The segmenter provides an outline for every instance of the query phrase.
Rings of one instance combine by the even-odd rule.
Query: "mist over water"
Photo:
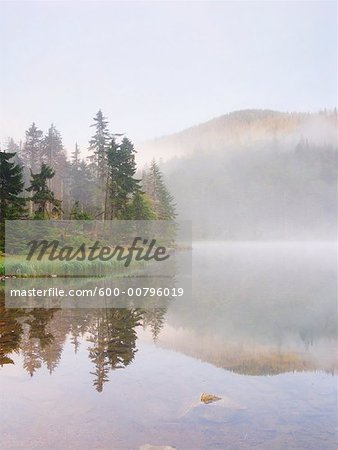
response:
[[[162,165],[168,185],[176,200],[179,217],[192,219],[194,239],[255,240],[335,240],[337,231],[337,117],[335,112],[316,114],[290,114],[267,111],[253,110],[233,113],[169,137],[160,139],[148,145],[155,156],[160,156],[171,149]]]
[[[336,442],[337,348],[336,245],[326,242],[232,242],[193,242],[193,294],[190,301],[178,299],[168,302],[165,308],[141,310],[120,308],[32,310],[2,308],[1,375],[3,419],[0,428],[5,448],[18,448],[18,444],[40,449],[66,447],[72,441],[72,448],[138,448],[147,443],[186,449],[227,448],[232,450],[258,448],[266,450],[285,448],[294,449],[333,450]],[[222,397],[219,403],[204,405],[198,400],[204,391]],[[15,446],[8,430],[15,432]]]
[[[190,303],[175,302],[168,311],[168,324],[176,329],[178,334],[168,335],[168,342],[175,346],[176,338],[181,346],[189,353],[189,347],[194,356],[199,355],[222,367],[245,371],[245,365],[250,372],[250,361],[256,360],[257,373],[272,373],[280,371],[314,369],[336,372],[337,366],[337,319],[336,244],[324,242],[232,242],[195,242],[193,246],[193,295]],[[283,367],[283,356],[293,356]],[[269,354],[275,354],[276,360],[264,358]],[[281,364],[278,368],[278,354]]]

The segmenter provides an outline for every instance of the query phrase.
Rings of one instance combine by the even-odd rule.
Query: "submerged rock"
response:
[[[181,420],[192,423],[198,423],[205,422],[217,424],[224,423],[236,423],[242,421],[245,417],[245,413],[243,416],[244,408],[227,408],[217,403],[211,405],[205,404],[201,404],[189,410],[185,415],[181,417]]]
[[[159,445],[161,446],[156,445],[147,444],[140,446],[139,450],[176,450],[175,447],[168,446],[164,445],[166,446]]]
[[[247,410],[247,408],[226,396],[219,397],[215,395],[203,393],[200,398],[200,401],[193,404],[185,410],[183,414],[180,415],[180,419],[190,421],[197,422],[205,420],[216,423],[222,423],[235,421],[239,419],[238,413]]]

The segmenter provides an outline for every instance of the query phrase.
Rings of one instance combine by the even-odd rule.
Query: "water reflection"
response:
[[[155,308],[147,310],[135,309],[70,309],[66,310],[58,309],[6,309],[3,291],[0,297],[0,365],[14,364],[13,354],[20,353],[22,357],[23,367],[31,376],[45,364],[50,373],[54,372],[60,361],[64,345],[68,336],[76,354],[81,342],[87,345],[88,356],[93,366],[93,384],[98,393],[103,390],[104,383],[109,381],[109,371],[126,367],[133,361],[136,352],[137,326],[149,327],[155,341],[164,323],[165,308]]]
[[[337,372],[337,300],[336,245],[331,243],[227,243],[194,243],[194,278],[192,299],[183,303],[177,302],[168,309],[167,322],[171,327],[170,331],[163,333],[161,343],[163,347],[172,348],[216,365],[242,374],[255,375],[271,375],[288,371],[323,370],[332,373]]]
[[[159,308],[156,302],[144,308],[50,309],[5,308],[3,291],[0,290],[0,370],[6,419],[1,425],[6,434],[6,448],[22,448],[11,444],[11,435],[26,448],[36,448],[26,442],[34,442],[39,434],[33,426],[41,415],[53,417],[55,427],[49,428],[50,420],[42,420],[44,441],[37,448],[92,448],[137,449],[147,443],[170,445],[186,449],[242,448],[281,449],[333,449],[336,442],[335,432],[337,407],[336,400],[337,347],[336,246],[331,244],[194,244],[193,281],[193,294],[190,300],[171,300],[165,307]],[[196,404],[202,392],[211,392],[222,397],[224,404],[202,407]],[[94,424],[100,432],[96,434],[89,430],[88,423]],[[61,437],[64,427],[71,427],[68,436]],[[21,425],[14,426],[17,417]]]
[[[128,366],[136,355],[137,328],[143,326],[151,331],[154,342],[241,374],[258,375],[276,374],[288,371],[323,370],[333,374],[337,368],[336,353],[337,321],[335,255],[335,247],[330,244],[301,244],[212,244],[194,243],[194,271],[193,296],[183,301],[173,301],[165,307],[158,307],[134,308],[62,309],[32,309],[4,308],[4,291],[0,289],[0,365],[14,363],[11,354],[21,352],[24,367],[31,376],[44,364],[52,373],[59,363],[64,345],[68,336],[76,354],[81,341],[86,341],[89,358],[93,365],[94,386],[100,393],[109,378],[109,371]]]

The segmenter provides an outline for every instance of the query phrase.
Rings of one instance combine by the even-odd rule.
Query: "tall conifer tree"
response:
[[[143,188],[146,193],[152,198],[153,204],[153,209],[155,210],[156,214],[158,220],[174,220],[176,216],[174,198],[170,193],[166,186],[161,172],[157,163],[154,158],[151,163],[150,168],[143,175]]]
[[[26,132],[26,139],[23,148],[22,156],[25,166],[30,169],[34,172],[39,168],[42,162],[43,156],[43,132],[37,128],[35,123],[33,122],[30,128]]]
[[[15,153],[10,153],[0,152],[0,248],[4,250],[4,224],[6,219],[9,220],[18,219],[23,215],[24,211],[25,199],[21,196],[24,185],[21,166],[10,160],[15,158]]]
[[[38,209],[35,212],[35,218],[40,219],[44,219],[50,216],[48,209],[51,207],[56,210],[55,212],[61,211],[61,201],[55,199],[54,193],[49,189],[48,185],[48,181],[54,177],[55,173],[51,167],[43,163],[41,167],[41,172],[34,174],[31,171],[31,186],[26,190],[33,193],[31,199]]]

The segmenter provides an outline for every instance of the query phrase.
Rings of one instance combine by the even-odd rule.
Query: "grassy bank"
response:
[[[51,261],[47,260],[39,261],[35,260],[27,261],[20,257],[8,256],[5,267],[5,257],[0,256],[0,276],[8,275],[20,278],[51,277],[51,276],[64,277],[80,276],[87,277],[102,277],[113,274],[117,275],[126,269],[121,261],[114,259],[107,261],[96,260],[92,261]],[[144,262],[137,262],[133,261],[128,270],[133,271],[144,266]]]

